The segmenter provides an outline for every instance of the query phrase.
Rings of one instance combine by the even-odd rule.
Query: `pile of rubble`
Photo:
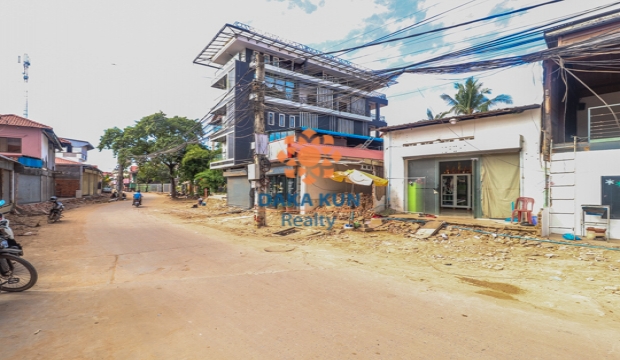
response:
[[[334,217],[338,220],[347,220],[359,218],[371,218],[374,214],[374,208],[372,195],[366,194],[361,194],[360,197],[359,206],[350,206],[347,201],[349,197],[349,193],[340,193],[336,195],[335,204],[344,204],[340,206],[331,205],[329,206],[324,205],[316,208],[312,211],[321,215]]]
[[[13,208],[12,213],[16,215],[32,216],[41,215],[47,215],[52,207],[52,202],[43,202],[40,203],[17,205]],[[79,207],[86,204],[105,203],[109,201],[109,197],[105,196],[94,196],[92,197],[80,198],[62,199],[61,201],[65,207],[65,209],[71,209]]]

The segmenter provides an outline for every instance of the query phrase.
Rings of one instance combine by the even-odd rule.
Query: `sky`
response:
[[[115,127],[123,128],[146,116],[161,111],[170,116],[183,116],[193,119],[203,118],[222,91],[209,87],[215,69],[193,64],[193,60],[225,23],[241,22],[281,37],[311,46],[322,51],[331,51],[361,44],[425,19],[434,19],[407,34],[443,27],[543,2],[528,0],[466,0],[462,1],[412,0],[230,0],[222,1],[186,0],[110,0],[103,2],[76,0],[0,0],[3,27],[0,31],[0,114],[23,115],[26,89],[28,93],[28,118],[53,127],[59,137],[87,140],[96,147],[105,129]],[[427,108],[436,113],[448,109],[439,96],[443,93],[454,95],[453,83],[474,75],[494,94],[511,94],[515,106],[542,102],[541,68],[537,63],[518,67],[473,74],[440,75],[401,75],[397,84],[382,90],[388,97],[389,106],[381,110],[390,126],[425,119]],[[451,51],[543,21],[610,3],[602,0],[568,0],[529,11],[524,14],[438,33],[418,39],[377,46],[346,54],[344,58],[371,69],[382,69],[418,61]],[[116,162],[110,151],[89,151],[89,163],[97,165],[104,171],[112,171]],[[29,83],[25,84],[22,77],[23,68],[17,58],[27,52],[31,61]]]

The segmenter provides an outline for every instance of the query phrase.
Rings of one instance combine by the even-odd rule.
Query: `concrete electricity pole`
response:
[[[264,104],[265,92],[264,84],[265,74],[264,53],[256,52],[256,79],[253,85],[253,89],[255,96],[255,103],[254,114],[255,118],[254,125],[255,138],[254,149],[254,159],[255,169],[258,173],[256,177],[259,179],[254,182],[254,201],[255,213],[254,218],[256,227],[266,226],[266,210],[264,206],[259,206],[260,195],[266,192],[266,175],[262,163],[266,160],[259,150],[259,139],[265,132],[265,119]]]

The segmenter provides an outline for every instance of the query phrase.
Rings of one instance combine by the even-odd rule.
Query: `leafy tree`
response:
[[[210,163],[221,150],[211,150],[200,144],[189,144],[187,147],[179,168],[180,175],[181,180],[188,181],[194,181],[196,174],[197,174],[209,168]]]
[[[208,169],[196,174],[194,179],[197,183],[199,187],[203,188],[208,188],[212,192],[225,185],[227,180],[223,176],[223,171],[219,169]]]
[[[163,182],[168,179],[168,170],[163,164],[155,162],[149,161],[141,163],[138,170],[138,182],[142,183]]]
[[[449,112],[451,112],[457,115],[489,111],[489,108],[500,103],[513,104],[511,96],[507,95],[499,95],[490,100],[487,96],[491,94],[491,90],[487,88],[482,88],[483,83],[480,83],[472,77],[471,77],[466,80],[464,84],[459,83],[455,83],[454,87],[457,91],[454,98],[446,94],[442,94],[441,97],[451,108]]]
[[[122,130],[117,127],[105,129],[104,135],[100,139],[99,144],[97,147],[99,151],[106,149],[112,150],[114,155],[117,159],[117,169],[118,173],[117,180],[117,190],[120,194],[123,189],[123,171],[131,164],[132,154],[131,149],[135,146],[136,140],[133,127],[128,127]]]
[[[141,157],[143,163],[147,161],[151,161],[165,165],[167,168],[171,186],[172,198],[176,197],[176,177],[178,173],[178,166],[182,160],[188,143],[197,142],[203,135],[203,129],[201,125],[198,121],[176,116],[171,118],[166,117],[164,113],[160,112],[144,117],[136,123],[135,128],[136,147],[134,153],[136,157]]]

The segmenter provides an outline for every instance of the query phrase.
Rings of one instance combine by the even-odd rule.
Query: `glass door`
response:
[[[454,175],[449,175],[443,174],[445,175],[441,175],[441,207],[451,207],[455,206],[454,201],[455,188],[454,183]]]
[[[456,179],[456,192],[455,196],[456,204],[454,204],[458,207],[471,208],[470,193],[471,195],[470,186],[470,174],[465,174],[463,175],[455,175]]]

